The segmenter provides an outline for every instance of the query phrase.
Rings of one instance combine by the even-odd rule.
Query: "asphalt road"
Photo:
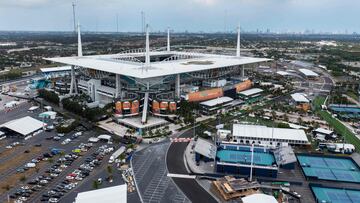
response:
[[[153,144],[139,151],[134,154],[131,161],[133,170],[137,185],[138,192],[141,196],[144,203],[156,202],[157,203],[166,203],[170,202],[175,203],[186,203],[190,202],[182,192],[177,187],[170,177],[167,176],[168,173],[165,160],[166,158],[166,152],[170,144],[169,141]]]
[[[178,178],[173,178],[173,180],[176,184],[183,192],[187,196],[189,200],[195,203],[201,202],[206,203],[215,203],[218,201],[213,197],[202,187],[198,184],[196,180],[192,179]],[[167,159],[167,167],[169,173],[180,174],[188,174],[185,165],[183,157],[186,148],[189,143],[172,143],[169,148],[167,154],[166,161]],[[192,137],[192,128],[184,133],[180,137],[185,138]]]

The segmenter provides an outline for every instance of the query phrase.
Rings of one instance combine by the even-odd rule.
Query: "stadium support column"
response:
[[[77,92],[77,88],[75,74],[75,66],[71,66],[71,78],[70,91],[70,95],[75,94],[79,93]]]
[[[175,97],[178,99],[180,99],[180,74],[178,74],[176,75],[175,86]]]
[[[245,71],[244,65],[241,65],[241,77],[245,77],[245,72],[244,69]]]
[[[121,85],[121,75],[117,74],[116,75],[116,87],[115,98],[119,98],[120,96],[120,99],[122,94],[121,90],[122,86]]]

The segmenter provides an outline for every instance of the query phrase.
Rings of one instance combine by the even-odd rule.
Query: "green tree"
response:
[[[97,180],[94,180],[93,183],[92,187],[94,188],[92,189],[98,189],[99,188],[99,184]]]
[[[107,171],[110,175],[111,174],[113,173],[112,166],[108,165],[107,167]]]
[[[20,177],[20,181],[23,182],[25,182],[27,179],[25,175],[24,175]]]

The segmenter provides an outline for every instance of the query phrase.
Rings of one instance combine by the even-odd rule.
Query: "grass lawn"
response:
[[[316,111],[321,117],[323,119],[331,126],[335,129],[335,132],[345,137],[345,140],[350,143],[353,144],[358,152],[360,151],[360,140],[344,125],[338,120],[337,119],[332,117],[332,116],[329,112],[322,110],[321,111],[321,106],[323,103],[325,99],[326,98],[321,97],[317,97],[314,101],[315,109]]]

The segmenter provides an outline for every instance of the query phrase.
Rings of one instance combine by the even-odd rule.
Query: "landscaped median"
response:
[[[334,128],[335,132],[345,137],[345,140],[355,146],[357,152],[360,152],[360,140],[356,137],[354,133],[353,133],[344,125],[337,119],[333,117],[332,116],[329,112],[321,109],[321,106],[325,100],[323,97],[317,97],[314,101],[316,111],[319,116],[327,122],[330,126]]]

